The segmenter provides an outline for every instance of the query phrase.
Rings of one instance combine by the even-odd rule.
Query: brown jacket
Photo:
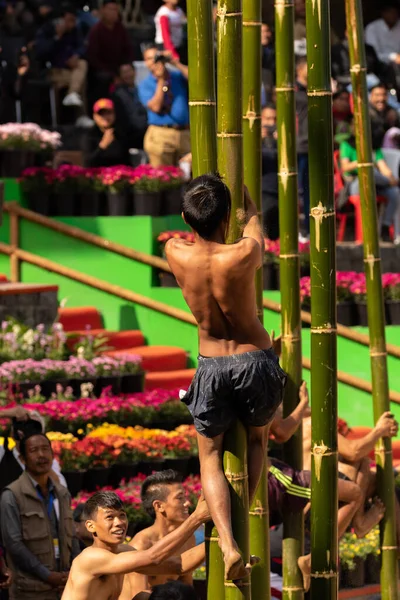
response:
[[[42,501],[39,497],[28,474],[24,472],[18,479],[6,488],[12,491],[18,504],[20,514],[22,535],[25,546],[51,571],[66,571],[70,570],[73,532],[73,519],[70,504],[70,496],[68,490],[57,484],[54,484],[55,494],[59,507],[58,530],[59,534],[60,562],[58,570],[54,554],[54,550],[50,522]],[[59,596],[58,592],[48,584],[26,572],[20,570],[8,554],[7,559],[13,574],[13,582],[10,592],[10,600],[57,600]]]

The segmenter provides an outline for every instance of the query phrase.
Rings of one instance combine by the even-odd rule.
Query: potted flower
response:
[[[300,278],[300,295],[301,309],[310,312],[311,310],[311,280],[309,276]]]
[[[144,373],[141,366],[141,356],[130,354],[121,354],[115,357],[119,365],[119,370],[121,377],[121,393],[127,394],[131,393],[142,392],[144,389]]]
[[[161,193],[162,189],[162,182],[168,182],[168,177],[162,168],[155,168],[150,165],[141,165],[136,168],[131,182],[134,186],[134,214],[139,215],[160,216],[162,197]]]
[[[337,319],[340,324],[347,326],[351,326],[357,323],[357,318],[353,295],[350,291],[350,287],[358,278],[359,274],[354,272],[340,272],[338,271],[336,275],[337,299]]]
[[[100,194],[96,185],[96,181],[98,176],[98,168],[83,168],[81,174],[78,180],[78,192],[77,213],[81,216],[100,216]]]
[[[129,180],[133,173],[134,169],[123,165],[118,166],[106,167],[97,170],[96,175],[96,189],[107,193],[108,211],[109,216],[125,216],[132,213],[128,197],[130,185]]]
[[[301,277],[310,275],[310,241],[304,242],[299,242],[299,250],[300,272]]]
[[[107,395],[118,395],[120,391],[120,362],[112,357],[106,356],[101,356],[93,358],[92,363],[95,367],[96,381],[94,388],[94,394],[100,397],[106,388],[110,394]]]
[[[54,172],[53,189],[53,193],[55,197],[55,208],[57,216],[74,216],[76,212],[77,197],[80,187],[80,180],[83,175],[83,168],[75,165],[63,164],[58,167]]]
[[[358,273],[354,282],[350,285],[349,290],[354,300],[356,308],[357,314],[357,324],[364,326],[368,326],[367,303],[367,295],[365,275],[362,273]]]
[[[50,197],[52,188],[53,176],[53,169],[45,167],[30,167],[23,170],[19,181],[23,195],[27,200],[29,208],[34,211],[46,216],[49,215],[50,205]]]
[[[180,435],[174,435],[176,436],[164,438],[161,442],[163,446],[163,453],[165,460],[164,469],[173,469],[185,476],[188,474],[188,467],[189,461],[192,451],[192,445],[189,440]]]
[[[55,149],[61,145],[61,135],[57,132],[52,132],[40,128],[37,124],[31,123],[7,123],[0,126],[0,177],[19,177],[24,169],[35,165],[37,155],[50,156]]]
[[[362,587],[366,583],[367,577],[366,561],[369,560],[372,567],[372,561],[379,562],[379,531],[376,527],[364,538],[358,539],[354,532],[350,532],[346,533],[339,542],[339,556],[342,573],[342,580],[344,587]],[[372,579],[376,578],[376,564],[375,565],[375,573],[371,573]]]
[[[400,273],[385,273],[382,277],[386,314],[387,320],[387,324],[396,325],[400,324]]]
[[[263,270],[263,286],[264,290],[271,290],[280,289],[279,278],[279,265],[280,245],[279,240],[273,241],[266,238],[265,241],[265,250]]]
[[[165,181],[163,181],[163,185],[162,214],[167,215],[177,215],[182,213],[182,200],[184,176],[183,172],[179,167],[171,166],[165,166],[163,168],[165,175]]]

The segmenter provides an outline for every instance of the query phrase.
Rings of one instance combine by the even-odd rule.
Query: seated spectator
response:
[[[193,587],[180,582],[174,581],[176,582],[169,582],[161,585],[155,586],[148,600],[197,600],[197,596]]]
[[[77,26],[77,20],[74,6],[66,5],[62,10],[62,18],[51,21],[43,26],[38,32],[36,38],[36,52],[38,57],[43,63],[48,62],[52,63],[51,80],[57,89],[68,88],[68,92],[63,101],[64,106],[83,106],[82,97],[85,85],[87,70],[87,62],[82,58],[84,54],[84,41],[81,33]]]
[[[146,65],[151,74],[139,84],[139,99],[147,109],[149,126],[144,139],[144,149],[148,155],[150,162],[153,166],[168,165],[177,165],[181,157],[190,152],[189,111],[187,85],[188,69],[178,61],[172,60],[172,64],[177,70],[167,70],[165,57],[159,53],[155,47],[148,47],[143,54]]]
[[[110,86],[120,66],[133,61],[133,49],[126,29],[121,22],[120,17],[119,6],[115,0],[104,0],[100,12],[100,21],[93,26],[88,36],[87,57],[90,69],[89,76],[89,89],[90,103],[100,98],[108,96]]]
[[[351,84],[349,47],[347,29],[344,34],[344,39],[338,43],[332,46],[332,76],[339,84],[346,85]],[[366,44],[365,45],[367,68],[367,74],[373,74],[377,76],[379,80],[386,81],[388,80],[388,70],[385,64],[380,61],[373,46]]]
[[[277,132],[276,128],[277,116],[275,104],[266,104],[261,113],[262,133],[262,202],[263,224],[267,237],[272,240],[279,239],[279,209],[278,186],[278,162],[277,139]]]
[[[373,47],[380,61],[391,67],[395,75],[397,91],[400,89],[400,17],[398,3],[392,0],[383,3],[381,10],[381,18],[374,21],[367,26],[365,32],[365,39],[366,43]]]
[[[88,133],[85,141],[84,158],[86,166],[91,167],[102,167],[120,165],[129,165],[130,161],[129,156],[129,147],[125,137],[120,130],[116,128],[116,119],[114,107],[114,103],[109,99],[100,99],[95,104],[93,108],[93,118],[95,122],[94,126]]]
[[[372,136],[376,147],[380,147],[383,141],[383,138],[386,131],[392,127],[400,127],[400,121],[398,112],[388,104],[388,91],[384,84],[379,83],[370,89],[369,100],[369,110],[371,121]]]
[[[67,490],[53,481],[50,475],[53,458],[51,443],[44,434],[40,433],[23,438],[20,444],[20,453],[24,460],[26,469],[21,476],[4,490],[1,499],[1,531],[8,564],[12,572],[13,580],[10,592],[10,600],[59,600],[59,589],[65,585],[72,560],[78,553],[77,545],[73,541],[72,513],[70,507],[70,496]]]
[[[186,16],[182,9],[178,5],[180,0],[163,0],[164,6],[160,7],[155,16],[155,21],[156,31],[155,42],[159,50],[169,52],[171,57],[176,60],[182,60],[187,58],[180,55],[183,48],[184,32],[184,26],[187,21]]]
[[[350,104],[350,93],[344,88],[338,87],[337,91],[333,95],[333,122],[334,130],[335,134],[348,132],[348,126],[349,120],[352,116]]]
[[[142,149],[144,136],[147,128],[147,110],[142,104],[139,99],[138,91],[135,84],[135,69],[133,65],[129,63],[120,66],[118,74],[118,81],[113,94],[113,99],[115,106],[117,124],[120,123],[125,129],[130,143],[130,147],[135,148]]]
[[[75,527],[74,531],[75,537],[78,540],[80,551],[82,551],[93,544],[93,536],[87,529],[85,525],[86,521],[84,513],[85,504],[83,503],[77,505],[73,512],[73,518]]]
[[[381,237],[382,241],[387,242],[391,241],[389,230],[395,219],[397,212],[400,208],[400,198],[399,181],[398,176],[393,174],[384,160],[384,156],[381,147],[375,148],[373,156],[375,167],[374,172],[374,176],[377,194],[386,197],[387,203],[382,220]],[[345,178],[349,183],[349,195],[359,195],[358,163],[356,146],[354,134],[354,120],[351,126],[352,136],[340,145],[340,152],[341,168]],[[400,244],[400,239],[395,241]]]
[[[262,80],[267,94],[270,95],[275,81],[275,51],[273,39],[273,32],[270,26],[266,23],[262,23],[261,32],[262,60]]]

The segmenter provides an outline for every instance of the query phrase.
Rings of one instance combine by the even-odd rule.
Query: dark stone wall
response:
[[[8,317],[12,317],[30,327],[34,327],[42,323],[47,327],[51,325],[57,317],[58,303],[57,291],[41,291],[39,292],[24,294],[20,293],[12,294],[0,295],[0,321],[7,319]]]

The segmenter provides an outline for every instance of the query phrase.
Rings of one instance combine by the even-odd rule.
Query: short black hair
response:
[[[44,433],[40,432],[34,432],[27,435],[21,439],[20,444],[19,451],[20,455],[24,458],[26,458],[26,445],[28,440],[33,437],[36,436],[44,437],[47,441],[51,449],[51,442],[47,436]]]
[[[84,520],[85,504],[86,503],[81,503],[77,505],[73,511],[73,518],[74,522],[78,523]]]
[[[276,111],[277,109],[275,102],[270,101],[261,107],[263,112],[266,109],[271,109]]]
[[[307,56],[300,55],[296,55],[295,62],[295,64],[296,68],[302,65],[307,64]]]
[[[100,491],[93,494],[85,504],[84,513],[84,519],[95,519],[97,512],[99,508],[108,509],[123,510],[124,506],[121,500],[117,494],[113,492],[109,491]]]
[[[385,12],[387,10],[396,9],[399,13],[399,6],[396,0],[387,0],[383,2],[381,8],[381,13]]]
[[[143,507],[149,516],[154,520],[156,516],[153,504],[154,500],[159,500],[164,501],[168,495],[167,487],[174,484],[181,483],[182,481],[182,475],[173,469],[169,469],[154,473],[145,479],[142,485],[141,492],[141,498]]]
[[[68,3],[63,3],[61,6],[61,16],[65,16],[67,14],[72,14],[76,16],[77,15],[77,11],[75,7],[72,4]]]
[[[29,419],[23,422],[13,418],[12,431],[12,436],[15,441],[20,441],[24,438],[35,435],[43,433],[42,424],[37,420],[33,419]]]
[[[219,174],[207,174],[196,178],[189,184],[183,198],[183,213],[186,223],[201,237],[207,240],[215,233],[221,223],[229,217],[231,209],[231,195],[229,189]]]
[[[375,84],[369,89],[369,93],[376,89],[385,89],[387,92],[388,90],[388,88],[386,84],[380,81]]]
[[[158,585],[155,586],[149,599],[150,600],[199,600],[194,589],[192,586],[185,584],[179,581],[171,581],[164,584]]]

